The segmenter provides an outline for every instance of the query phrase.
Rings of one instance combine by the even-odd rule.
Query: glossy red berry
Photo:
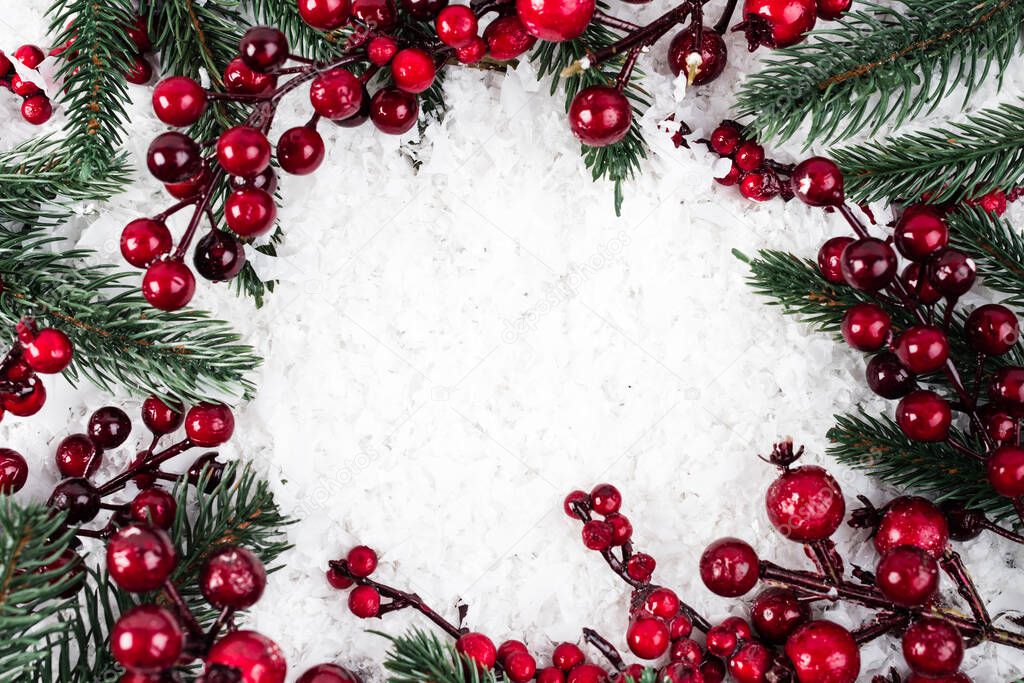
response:
[[[589,23],[595,9],[595,0],[516,0],[516,12],[529,34],[539,39],[554,42],[571,40],[582,35]]]
[[[574,505],[582,505],[585,509],[589,509],[589,498],[588,494],[580,490],[574,490],[567,495],[563,502],[563,510],[568,517],[575,519],[580,518],[574,509]]]
[[[755,142],[749,140],[740,144],[735,153],[734,162],[742,171],[749,172],[756,171],[760,169],[764,163],[765,155],[763,147]]]
[[[618,489],[612,485],[607,483],[603,483],[595,486],[591,491],[589,495],[590,508],[596,513],[603,516],[618,512],[621,507],[622,497]]]
[[[347,555],[347,560],[348,568],[351,574],[358,577],[368,577],[376,570],[378,563],[378,558],[376,552],[371,548],[364,545],[360,545],[352,548]]]
[[[810,620],[810,609],[807,603],[802,601],[790,590],[782,588],[768,588],[757,594],[751,606],[751,619],[760,636],[771,643],[783,643],[800,626]]]
[[[23,344],[23,358],[34,371],[43,374],[53,374],[61,372],[70,365],[73,355],[73,345],[65,333],[53,328],[43,328]]]
[[[899,403],[896,410],[896,421],[906,436],[915,441],[930,442],[944,441],[948,436],[952,420],[952,413],[948,402],[936,393],[929,390],[916,390],[907,394]]]
[[[1010,309],[998,304],[987,304],[976,308],[968,317],[964,326],[965,337],[972,348],[980,353],[991,355],[1001,355],[1009,351],[1016,344],[1019,337],[1019,324],[1016,316]]]
[[[581,649],[576,645],[572,643],[565,642],[560,644],[554,648],[551,659],[554,666],[563,671],[569,671],[584,662],[584,655]]]
[[[483,38],[486,42],[489,55],[497,61],[505,61],[517,58],[533,47],[537,39],[528,32],[522,21],[515,14],[494,19],[484,30]]]
[[[875,547],[880,555],[885,555],[900,546],[912,546],[921,549],[937,560],[943,553],[949,544],[949,529],[945,516],[934,504],[923,498],[912,496],[905,496],[893,500],[887,507],[873,539]]]
[[[950,676],[956,673],[963,659],[964,651],[963,639],[958,629],[948,621],[933,617],[923,617],[911,625],[904,634],[902,641],[902,649],[906,662],[914,672],[922,676]]]
[[[674,662],[683,662],[695,666],[703,659],[704,653],[700,645],[693,639],[684,637],[673,641],[669,654],[670,660]]]
[[[931,305],[941,300],[943,296],[931,283],[930,278],[926,276],[922,278],[920,275],[923,265],[927,267],[927,264],[909,263],[903,271],[900,277],[910,295],[919,302],[926,305]]]
[[[144,85],[150,82],[154,72],[152,64],[143,55],[132,55],[132,63],[124,75],[127,82],[137,85]]]
[[[106,550],[106,565],[108,573],[118,586],[129,592],[147,592],[160,588],[170,575],[175,566],[177,558],[175,549],[168,535],[162,529],[150,524],[130,524],[119,529],[109,540]]]
[[[801,41],[806,33],[814,27],[817,15],[817,10],[814,0],[744,0],[743,15],[746,20],[745,32],[752,50],[760,44],[775,48],[791,46]]]
[[[651,591],[644,600],[643,606],[644,610],[656,617],[667,620],[677,615],[680,607],[680,601],[675,592],[666,588],[660,587]]]
[[[660,683],[704,683],[704,680],[699,670],[692,663],[674,662],[670,662],[658,671],[656,679]],[[638,677],[634,682],[640,680]]]
[[[266,137],[261,131],[249,126],[235,126],[223,132],[217,140],[216,151],[218,162],[225,171],[230,174],[244,176],[251,176],[260,173],[269,165],[271,157],[271,147]]]
[[[0,494],[10,495],[19,491],[27,481],[28,473],[28,466],[24,457],[18,452],[8,448],[0,448]]]
[[[989,481],[993,488],[998,494],[1012,498],[1024,497],[1024,449],[1013,445],[1003,445],[996,449],[989,458],[987,464],[987,473]]]
[[[451,5],[441,10],[436,19],[435,26],[438,37],[444,44],[454,48],[462,48],[471,44],[478,35],[478,21],[476,15],[467,5]]]
[[[296,683],[362,683],[362,679],[356,674],[340,666],[328,663],[316,665],[305,671],[296,681]]]
[[[155,113],[160,120],[169,125],[179,127],[191,125],[199,119],[205,109],[207,102],[207,95],[201,85],[191,78],[180,76],[173,76],[162,80],[153,90],[152,105]]]
[[[536,659],[527,652],[515,652],[505,659],[503,663],[504,670],[509,679],[514,683],[525,683],[533,679],[537,669]]]
[[[185,426],[186,434],[193,444],[203,447],[215,447],[227,442],[232,436],[234,429],[234,418],[231,410],[224,404],[201,403],[192,407],[185,416]]]
[[[137,673],[156,673],[174,666],[182,652],[184,645],[184,633],[173,613],[166,609],[155,605],[140,605],[123,614],[116,623],[111,633],[110,649],[115,659],[128,670]]]
[[[737,124],[730,122],[725,122],[716,127],[712,132],[709,138],[709,143],[712,150],[716,153],[722,156],[730,156],[737,150],[742,140],[742,129]]]
[[[367,59],[373,64],[377,66],[383,66],[389,63],[398,51],[397,43],[391,38],[384,36],[378,36],[371,39],[367,45]]]
[[[816,620],[799,627],[788,639],[785,646],[785,651],[793,666],[800,683],[855,683],[860,671],[860,658],[859,647],[850,632],[838,624],[825,620]]]
[[[830,239],[823,244],[818,253],[817,260],[819,271],[826,280],[834,284],[842,284],[846,282],[841,269],[841,256],[845,248],[856,240],[846,236],[838,236]]]
[[[10,84],[10,89],[16,94],[25,97],[33,96],[42,92],[40,88],[34,83],[28,80],[22,79],[21,75],[15,74],[11,77]]]
[[[183,422],[184,416],[179,406],[172,406],[155,396],[150,396],[143,402],[141,411],[144,424],[155,435],[162,435],[170,433],[178,429]]]
[[[61,441],[56,450],[55,459],[58,470],[63,477],[89,477],[98,468],[102,461],[102,450],[85,434],[72,434]]]
[[[276,218],[276,205],[273,198],[268,192],[253,188],[244,188],[231,193],[225,201],[224,212],[225,221],[230,229],[239,236],[246,237],[257,237],[266,233],[271,229]]]
[[[53,111],[52,103],[47,96],[40,94],[27,97],[21,104],[21,114],[23,119],[27,122],[33,125],[41,125],[47,122],[51,118]]]
[[[326,571],[326,578],[330,586],[338,590],[345,590],[351,587],[355,582],[346,574],[332,567]]]
[[[197,242],[193,259],[193,264],[197,273],[206,280],[217,282],[228,280],[236,276],[246,264],[246,257],[243,245],[234,235],[218,229],[212,229]]]
[[[989,394],[994,403],[1016,416],[1024,411],[1024,368],[1014,366],[1001,368],[994,372],[990,381]]]
[[[838,206],[844,202],[844,177],[838,166],[832,161],[823,157],[811,157],[797,165],[791,176],[791,182],[794,194],[806,204],[817,207]]]
[[[200,571],[199,580],[200,590],[208,602],[216,608],[246,609],[256,603],[262,595],[266,584],[266,573],[262,562],[254,553],[240,546],[227,545],[211,553],[204,562]]]
[[[129,264],[139,268],[145,268],[161,257],[169,253],[173,245],[171,233],[163,222],[147,218],[139,218],[128,223],[123,230],[120,239],[120,246],[121,254]]]
[[[374,617],[378,614],[380,606],[380,594],[376,589],[370,586],[358,586],[349,593],[348,604],[350,611],[356,616],[362,618],[369,618]]]
[[[119,408],[112,406],[107,406],[96,410],[90,417],[87,428],[89,436],[98,446],[104,449],[116,448],[125,442],[131,431],[131,421],[127,414]]]
[[[151,174],[159,180],[165,183],[173,183],[185,181],[194,176],[202,169],[202,159],[198,145],[190,137],[178,132],[171,131],[160,134],[151,143],[147,152],[147,166]]]
[[[469,632],[459,637],[455,645],[457,652],[464,655],[483,669],[492,669],[496,663],[497,652],[493,641],[483,633]]]
[[[187,305],[195,293],[195,278],[188,266],[179,261],[171,260],[162,260],[151,264],[147,269],[143,279],[142,288],[143,295],[150,304],[156,308],[167,311],[177,310]]]
[[[267,95],[277,87],[277,75],[259,73],[250,69],[240,57],[236,57],[229,62],[224,71],[223,80],[228,92],[238,94]]]
[[[877,304],[869,303],[861,303],[853,306],[845,313],[841,328],[842,334],[846,342],[853,348],[863,351],[876,351],[882,348],[888,340],[891,332],[892,324],[890,316]]]
[[[289,52],[287,39],[281,31],[275,28],[258,26],[248,29],[240,41],[239,48],[240,57],[247,66],[254,71],[264,73],[270,71],[283,64],[287,59]]]
[[[903,397],[913,390],[916,385],[914,377],[900,362],[896,355],[890,352],[883,352],[873,357],[866,366],[866,378],[869,386],[877,395],[890,399],[898,399]]]
[[[706,633],[706,646],[709,653],[719,657],[727,657],[733,654],[739,642],[737,635],[730,629],[720,625],[715,625]]]
[[[571,130],[582,143],[594,147],[604,147],[620,141],[628,133],[632,120],[632,108],[625,96],[615,88],[610,86],[598,85],[583,89],[573,99],[569,112],[569,121]]]
[[[647,582],[650,579],[656,566],[656,561],[650,555],[643,553],[635,553],[627,562],[626,570],[628,575],[634,580]]]
[[[886,243],[878,239],[869,237],[856,240],[848,245],[843,251],[840,260],[841,269],[845,280],[848,284],[857,289],[870,292],[878,291],[892,282],[896,275],[897,267],[897,259],[894,250]]]
[[[561,670],[553,666],[551,667],[547,667],[539,670],[536,677],[537,683],[565,683],[565,675]]]
[[[363,89],[362,85],[358,78],[345,68],[336,68],[319,75],[314,79],[310,87],[309,95],[311,104],[314,110],[323,117],[334,120],[345,119],[357,113],[362,105]]]
[[[947,298],[956,298],[964,294],[971,289],[976,278],[976,264],[968,255],[953,249],[945,249],[929,263],[929,274],[931,284]]]
[[[456,49],[456,57],[459,62],[463,64],[471,64],[479,62],[486,56],[488,47],[487,43],[483,38],[475,37],[467,46]]]
[[[430,21],[434,19],[442,9],[448,5],[448,0],[401,0],[401,6],[412,17],[422,21]]]
[[[986,405],[978,409],[978,415],[985,430],[994,442],[998,444],[1005,444],[1016,439],[1017,431],[1017,419],[1007,411],[1000,410],[992,405]]]
[[[736,683],[764,683],[765,679],[772,662],[772,653],[763,644],[754,641],[744,643],[728,662],[728,671]]]
[[[817,0],[817,11],[819,18],[826,20],[838,20],[851,6],[853,0]]]
[[[727,64],[727,48],[724,40],[720,33],[708,27],[703,27],[701,32],[702,36],[698,52],[694,28],[688,27],[673,37],[668,49],[668,63],[673,75],[687,74],[688,81],[692,70],[693,76],[690,84],[698,86],[712,82],[720,76]],[[699,64],[691,64],[691,57],[698,53],[700,57]]]
[[[129,509],[132,519],[141,523],[156,525],[166,530],[170,528],[174,521],[177,509],[177,504],[172,494],[162,488],[152,487],[139,492],[131,502]]]
[[[397,24],[397,10],[393,0],[352,0],[352,17],[359,24],[363,24],[369,28],[384,32],[388,31]]]
[[[803,542],[823,540],[832,535],[840,525],[845,515],[845,501],[838,483],[825,469],[813,465],[807,465],[792,469],[787,469],[768,488],[765,500],[769,520],[782,535],[796,542]]]
[[[525,644],[521,641],[517,640],[506,640],[498,647],[496,656],[499,663],[503,663],[512,655],[518,653],[528,653],[529,651]]]
[[[761,202],[770,200],[779,195],[780,187],[777,175],[769,170],[763,170],[744,173],[741,177],[739,187],[741,195],[748,199]]]
[[[611,544],[614,546],[621,546],[630,541],[633,531],[632,525],[628,518],[618,513],[614,513],[606,517],[605,522],[611,526],[612,530],[612,539]]]
[[[135,16],[131,24],[126,27],[128,36],[139,52],[149,52],[152,48],[152,44],[149,36],[145,18],[141,16]]]
[[[85,478],[69,478],[62,481],[56,486],[47,502],[48,507],[66,513],[66,522],[72,524],[91,521],[99,512],[101,499],[98,489]]]
[[[597,551],[603,551],[611,547],[614,534],[611,524],[601,520],[590,520],[584,524],[581,533],[584,545],[589,549]]]
[[[949,231],[945,218],[938,210],[927,206],[909,207],[900,218],[894,229],[894,244],[901,254],[912,261],[925,261],[948,245]]]
[[[689,637],[693,629],[693,624],[690,618],[686,615],[681,613],[669,620],[668,624],[671,638],[675,640]]]
[[[172,196],[177,199],[188,199],[196,197],[208,188],[213,179],[213,175],[208,166],[204,163],[199,172],[186,180],[178,183],[164,183],[165,190]]]
[[[29,393],[22,395],[3,395],[3,408],[14,416],[27,417],[36,414],[44,405],[46,398],[46,393],[44,385],[37,377],[33,377],[29,383],[30,389]]]
[[[599,666],[588,664],[581,664],[570,671],[566,679],[566,683],[608,683],[609,678],[607,672]]]
[[[428,89],[433,82],[436,74],[436,68],[433,59],[429,53],[419,48],[406,48],[399,51],[391,61],[390,68],[393,83],[398,88],[409,93],[420,93]]]
[[[385,133],[398,135],[407,132],[415,125],[419,111],[419,107],[415,95],[395,88],[385,88],[376,92],[371,100],[370,113],[370,119],[378,129]]]
[[[304,21],[314,28],[324,31],[332,31],[341,27],[348,21],[351,8],[349,0],[298,0],[298,6],[299,14]]]
[[[659,658],[668,650],[670,643],[669,630],[662,618],[640,616],[631,622],[626,633],[626,640],[629,648],[638,658],[651,660]]]
[[[725,597],[737,597],[746,593],[754,587],[759,577],[759,560],[755,551],[750,545],[739,539],[728,537],[715,541],[706,548],[701,557],[699,567],[702,580],[709,590],[718,595]]]
[[[215,665],[236,669],[241,676],[241,683],[284,683],[287,669],[286,661],[278,645],[267,637],[253,631],[239,630],[225,635],[213,645],[205,659],[208,671]]]
[[[30,69],[35,69],[45,60],[46,56],[45,52],[39,47],[34,45],[26,44],[17,48],[13,54],[14,58]]]
[[[925,605],[936,595],[939,583],[939,570],[936,560],[920,548],[912,546],[900,546],[895,548],[881,558],[876,570],[876,584],[881,592],[895,604],[905,607],[913,607]]]
[[[315,171],[323,161],[325,150],[324,141],[314,127],[300,126],[289,129],[282,134],[277,144],[277,159],[283,170],[296,175],[306,175]]]
[[[900,361],[907,369],[916,374],[921,374],[938,370],[944,366],[949,355],[949,346],[948,339],[944,331],[937,327],[921,325],[908,328],[893,342],[893,349]]]

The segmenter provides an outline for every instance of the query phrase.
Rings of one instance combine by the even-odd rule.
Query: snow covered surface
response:
[[[658,558],[657,579],[714,619],[742,611],[741,604],[713,597],[701,584],[695,567],[704,545],[723,534],[744,537],[766,557],[801,567],[801,550],[776,535],[763,514],[762,495],[774,472],[754,457],[788,434],[808,447],[808,461],[825,462],[840,479],[849,500],[862,493],[879,502],[890,494],[863,476],[826,461],[824,436],[834,414],[864,403],[878,407],[862,380],[863,358],[767,307],[744,285],[745,267],[729,251],[773,247],[812,256],[823,239],[843,232],[842,222],[794,202],[756,205],[712,181],[712,158],[699,149],[675,149],[656,125],[672,113],[702,134],[728,114],[738,84],[764,54],[748,55],[736,34],[729,36],[730,65],[714,85],[681,95],[666,66],[664,41],[640,60],[655,104],[642,121],[652,148],[640,179],[628,185],[622,218],[614,217],[609,185],[591,183],[565,121],[561,97],[551,97],[528,63],[505,75],[453,68],[446,85],[451,110],[444,122],[430,126],[418,151],[425,163],[415,171],[396,139],[367,126],[354,130],[324,126],[328,159],[313,176],[283,178],[280,220],[287,236],[278,259],[256,259],[261,273],[281,279],[280,287],[261,311],[223,287],[201,282],[194,303],[234,322],[264,358],[257,399],[237,411],[237,431],[224,453],[253,461],[271,483],[285,512],[301,520],[287,532],[294,546],[247,622],[283,645],[293,677],[314,663],[336,660],[380,681],[385,642],[367,628],[396,633],[423,620],[413,613],[390,614],[383,622],[358,621],[322,577],[325,564],[359,542],[381,550],[380,580],[414,590],[452,619],[458,600],[469,604],[468,624],[496,638],[521,637],[540,654],[591,625],[623,648],[628,590],[579,539],[579,526],[564,518],[560,505],[566,492],[607,480],[621,487],[638,546]],[[44,496],[57,478],[51,455],[59,438],[82,429],[89,412],[113,399],[87,385],[74,389],[49,381],[50,399],[39,416],[0,424],[0,443],[26,453],[33,469],[23,497]],[[70,240],[118,263],[117,240],[123,223],[169,204],[156,181],[140,172],[137,184],[106,206],[88,206],[66,231]],[[1020,548],[986,536],[960,547],[993,613],[1024,606]],[[8,6],[0,18],[0,46],[9,51],[25,41],[44,43],[44,0],[29,0]],[[977,682],[1006,681],[1024,672],[1024,654],[987,646],[969,650],[965,666]],[[129,146],[138,159],[160,126],[148,108],[148,88],[136,87]],[[0,92],[0,147],[38,132],[20,120],[15,98]],[[904,669],[896,640],[886,638],[864,649],[864,680],[892,664]],[[1022,92],[1021,59],[1014,59],[998,99],[993,85],[981,88],[970,107],[1013,99]],[[875,560],[863,534],[842,529],[838,541],[849,559],[870,566]],[[275,131],[308,118],[306,98],[294,95],[285,105]],[[651,18],[667,5],[661,0],[646,6],[617,5],[621,16]],[[862,613],[837,606],[826,616],[852,627]],[[781,161],[800,158],[798,143],[768,150]],[[921,125],[958,112],[954,96]],[[109,472],[125,464],[131,447],[107,457]],[[139,403],[120,395],[113,400],[135,414]]]

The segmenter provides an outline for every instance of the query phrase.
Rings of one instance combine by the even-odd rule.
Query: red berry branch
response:
[[[38,329],[32,318],[24,318],[15,327],[16,340],[8,351],[0,360],[0,420],[5,413],[27,418],[42,409],[46,399],[45,388],[38,374],[56,374],[62,372],[70,365],[73,355],[72,343],[64,333],[54,328]],[[16,492],[24,483],[24,464],[16,464],[20,456],[6,448],[8,452],[3,468],[13,468],[10,478],[6,478],[0,472],[0,492]]]

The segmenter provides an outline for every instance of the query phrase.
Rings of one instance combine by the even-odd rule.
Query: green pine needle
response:
[[[949,216],[951,238],[954,245],[974,257],[986,287],[1010,296],[1003,305],[1024,308],[1024,236],[1007,222],[980,208],[962,208]]]

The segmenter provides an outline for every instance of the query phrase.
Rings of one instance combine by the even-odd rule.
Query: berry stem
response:
[[[182,260],[186,251],[195,235],[202,217],[209,205],[215,190],[225,175],[224,170],[218,165],[208,185],[201,195],[188,224],[172,256],[173,260]]]
[[[199,199],[195,197],[184,199],[169,207],[160,213],[154,216],[153,220],[160,222],[164,222],[169,217],[175,213],[188,206],[195,204]]]
[[[957,587],[958,592],[968,604],[976,619],[985,626],[991,626],[992,620],[959,554],[947,547],[940,561],[940,565],[945,573],[951,578]]]
[[[887,613],[880,613],[871,620],[851,632],[856,642],[861,645],[876,639],[891,632],[905,627],[907,620],[905,616],[897,614]]]
[[[150,450],[145,457],[135,463],[99,487],[100,495],[105,495],[121,489],[131,479],[141,473],[156,469],[161,464],[193,447],[192,441],[187,438],[155,454]]]
[[[640,25],[608,14],[601,10],[595,10],[592,21],[600,25],[626,32],[640,31],[643,27]]]
[[[589,644],[599,651],[617,671],[623,671],[626,667],[624,661],[616,648],[611,643],[592,628],[587,627],[582,629],[584,640]]]
[[[172,581],[168,579],[164,582],[163,589],[164,593],[172,604],[191,635],[198,642],[206,642],[207,637],[200,625]]]
[[[728,0],[719,19],[715,24],[713,28],[717,33],[724,35],[728,29],[729,24],[730,24],[737,4],[737,0]]]
[[[842,562],[836,553],[833,545],[827,540],[811,541],[804,545],[806,551],[827,581],[834,585],[840,585],[843,581],[843,571]]]

